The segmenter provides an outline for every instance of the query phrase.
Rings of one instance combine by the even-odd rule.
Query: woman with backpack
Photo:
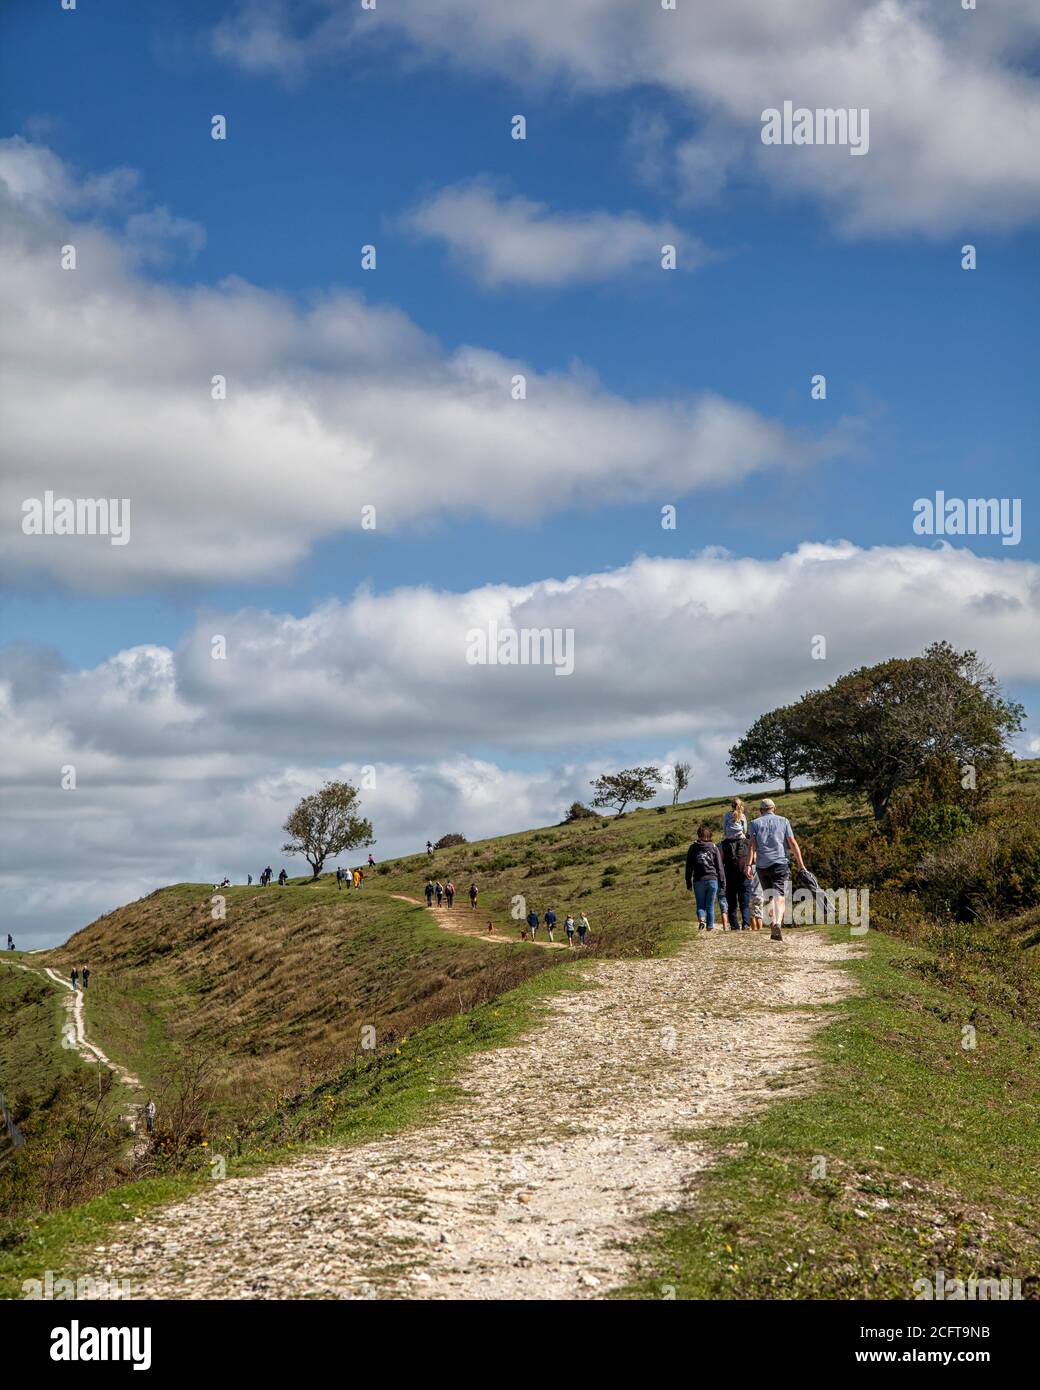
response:
[[[712,841],[712,827],[703,823],[698,830],[698,839],[690,846],[687,857],[685,877],[687,890],[692,890],[695,896],[699,929],[714,930],[715,906],[720,886],[725,884],[725,872],[721,854],[717,845]]]
[[[724,879],[721,885],[724,897],[723,925],[729,925],[731,930],[750,929],[752,884],[746,873],[750,855],[750,844],[743,832],[724,838],[720,848],[724,871]]]

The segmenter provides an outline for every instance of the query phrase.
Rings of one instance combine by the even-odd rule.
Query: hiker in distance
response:
[[[554,931],[557,921],[557,917],[553,909],[549,908],[545,913],[544,920],[548,936],[550,942],[554,942]]]
[[[715,923],[715,906],[720,887],[725,884],[725,873],[722,857],[718,846],[712,841],[712,827],[704,822],[698,829],[698,838],[689,848],[686,861],[685,876],[687,891],[694,891],[699,929],[713,930]]]
[[[9,932],[7,935],[7,949],[13,951],[15,948],[15,944],[12,936]]]
[[[150,1098],[144,1106],[144,1111],[146,1122],[146,1129],[148,1133],[152,1133],[153,1131],[156,1108],[154,1101]]]
[[[444,894],[444,889],[442,883],[438,880],[435,885],[435,889],[438,908],[442,905]]]
[[[445,891],[448,908],[453,907],[455,892],[455,885],[450,878],[445,885]]]
[[[367,859],[367,863],[370,868],[375,867],[376,863],[371,853],[369,853]]]
[[[575,924],[573,916],[569,914],[565,917],[564,928],[568,946],[573,950],[574,942]]]
[[[279,886],[284,887],[287,881],[288,876],[286,870],[283,868],[280,872],[278,878]]]
[[[586,942],[586,938],[590,931],[589,923],[586,914],[583,912],[578,920],[577,926],[578,942],[579,946],[583,947]]]
[[[434,847],[431,841],[429,839],[426,843],[426,848],[428,856],[434,854]]]
[[[78,970],[74,967],[71,971],[71,984],[73,991],[76,991],[78,987]]]
[[[477,903],[478,891],[476,884],[472,882],[469,891],[470,906],[471,910],[475,908]]]
[[[789,820],[777,814],[774,800],[765,797],[760,803],[760,815],[749,825],[750,853],[746,874],[749,880],[757,873],[766,901],[770,927],[770,939],[776,941],[783,940],[781,929],[786,905],[786,891],[790,878],[789,850],[792,854],[800,872],[806,872],[802,855]]]
[[[82,984],[82,988],[85,990],[89,987],[90,971],[89,967],[84,967],[81,972]]]
[[[537,938],[537,932],[540,920],[537,912],[532,908],[527,915],[526,921],[530,932],[530,939],[534,942]]]
[[[341,891],[343,886],[344,872],[342,866],[338,866],[336,872],[337,891]]]
[[[432,906],[432,901],[435,889],[433,881],[428,879],[424,889],[428,908]]]

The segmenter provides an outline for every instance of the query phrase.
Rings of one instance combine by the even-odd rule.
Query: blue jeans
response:
[[[715,917],[715,904],[719,886],[717,879],[705,879],[694,881],[694,888],[698,919],[705,919],[709,929],[714,927]]]

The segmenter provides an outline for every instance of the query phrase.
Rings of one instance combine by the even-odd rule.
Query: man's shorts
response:
[[[759,877],[763,890],[783,890],[790,877],[790,863],[785,860],[781,862],[764,866],[760,864],[756,865]]]

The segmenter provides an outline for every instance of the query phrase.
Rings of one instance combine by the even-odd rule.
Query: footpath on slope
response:
[[[672,958],[594,962],[583,975],[595,987],[555,994],[541,1006],[539,1021],[517,1043],[471,1059],[459,1079],[463,1094],[421,1127],[350,1148],[322,1150],[259,1176],[218,1180],[186,1202],[160,1210],[91,1256],[92,1272],[129,1280],[132,1298],[262,1299],[266,1298],[591,1299],[624,1282],[634,1269],[625,1245],[642,1235],[649,1214],[679,1205],[692,1179],[714,1160],[713,1149],[689,1134],[742,1116],[812,1085],[810,1042],[827,1017],[821,1006],[837,1003],[851,991],[850,976],[838,964],[861,947],[833,943],[805,928],[774,944],[765,935],[721,932],[693,937]]]
[[[519,940],[519,924],[515,924],[516,934],[509,934],[500,928],[491,934],[486,931],[486,919],[479,910],[460,905],[451,906],[432,904],[428,909],[443,929],[494,944],[516,944]],[[528,940],[526,944],[551,949],[569,949],[566,940],[551,942],[546,939],[533,941]],[[403,894],[389,894],[392,898],[418,906],[423,906],[422,900]],[[558,921],[556,930],[563,935],[563,925]],[[547,930],[541,926],[543,933]]]
[[[62,1025],[60,1042],[62,1047],[76,1052],[85,1062],[103,1064],[130,1090],[139,1092],[143,1089],[137,1076],[109,1058],[87,1035],[85,1026],[83,993],[73,988],[70,982],[49,967],[39,970],[17,961],[8,961],[14,967],[41,978],[46,978],[65,992],[63,1000],[66,1016]],[[137,1131],[141,1106],[135,1104],[131,1112],[124,1115],[132,1130]]]

